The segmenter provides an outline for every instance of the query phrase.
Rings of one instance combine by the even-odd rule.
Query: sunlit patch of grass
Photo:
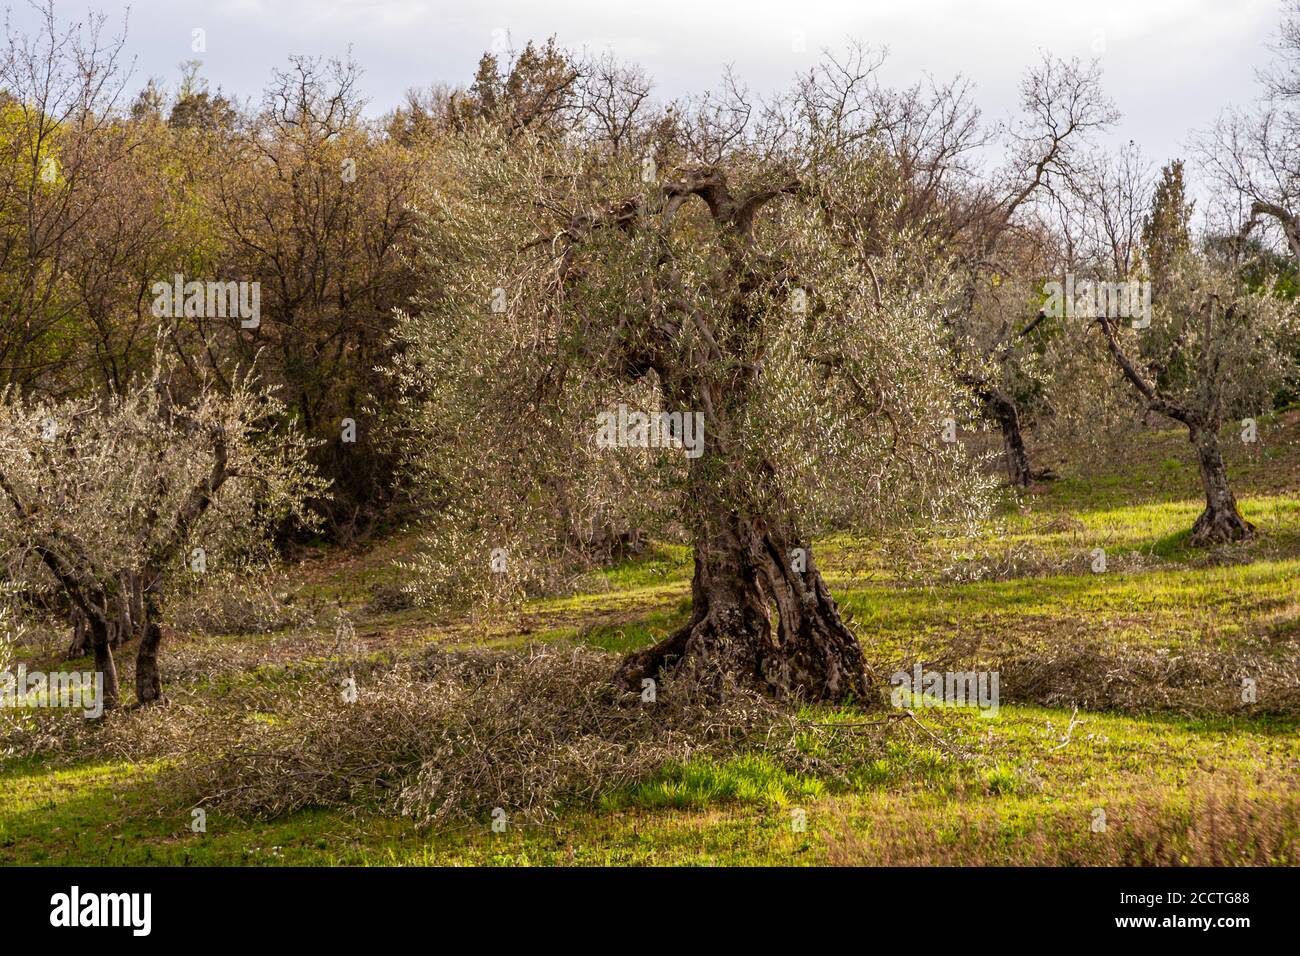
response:
[[[653,545],[648,554],[625,561],[599,572],[610,589],[618,591],[634,590],[651,586],[689,582],[692,569],[691,549],[687,546],[658,542]]]
[[[1018,767],[1004,763],[999,763],[983,771],[979,777],[990,794],[996,795],[1017,793],[1026,789],[1026,781]]]
[[[970,634],[988,651],[1057,633],[1065,640],[1072,640],[1082,631],[1113,641],[1143,639],[1174,648],[1213,634],[1219,638],[1236,633],[1243,642],[1278,629],[1278,617],[1295,605],[1295,582],[1300,576],[1300,559],[1249,564],[1163,570],[1137,574],[1112,573],[964,583],[924,588],[872,588],[848,590],[835,595],[843,611],[850,615],[865,644],[882,660],[911,647],[931,648],[950,641],[954,633]]]
[[[600,625],[584,629],[573,636],[576,641],[587,646],[614,652],[625,652],[650,645],[662,639],[684,624],[689,616],[689,599],[685,599],[672,609],[651,612],[633,621],[618,624]]]
[[[701,808],[720,803],[736,802],[785,807],[798,800],[815,800],[827,794],[827,784],[819,778],[788,772],[769,757],[759,754],[748,754],[722,761],[700,760],[666,766],[658,777],[621,793],[607,795],[602,801],[604,809],[616,809],[629,806],[644,808]]]

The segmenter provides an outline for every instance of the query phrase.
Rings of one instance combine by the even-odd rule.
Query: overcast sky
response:
[[[1018,79],[1041,51],[1102,61],[1107,90],[1125,116],[1113,138],[1137,141],[1154,162],[1184,153],[1189,131],[1207,126],[1225,105],[1247,103],[1256,96],[1255,70],[1268,56],[1280,22],[1281,0],[908,0],[506,0],[138,0],[129,6],[128,53],[135,58],[136,85],[153,76],[174,84],[181,61],[201,58],[207,79],[240,99],[257,96],[271,69],[291,54],[344,55],[350,46],[364,73],[362,85],[375,113],[394,107],[408,87],[467,82],[481,53],[508,38],[516,44],[553,35],[567,48],[612,49],[623,59],[639,63],[655,78],[657,95],[665,99],[711,87],[728,63],[756,93],[782,89],[824,49],[840,50],[851,37],[890,50],[883,77],[893,85],[908,85],[928,72],[943,80],[961,72],[976,83],[976,100],[988,118],[1004,118],[1016,108]],[[127,5],[55,0],[61,17],[77,17],[94,8],[120,19]],[[25,32],[35,21],[25,0],[9,0],[12,23]],[[205,30],[206,52],[191,52],[193,30]]]

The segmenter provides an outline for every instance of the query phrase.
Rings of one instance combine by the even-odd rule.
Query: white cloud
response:
[[[977,97],[987,116],[1000,117],[1015,109],[1018,78],[1043,50],[1087,59],[1099,50],[1108,90],[1125,116],[1115,138],[1138,140],[1154,160],[1176,155],[1191,129],[1207,125],[1223,106],[1255,96],[1254,69],[1266,56],[1282,10],[1278,0],[1104,0],[1067,4],[1030,0],[872,0],[638,0],[632,3],[604,0],[306,0],[134,0],[128,50],[138,56],[139,75],[174,79],[177,64],[189,57],[190,30],[199,25],[208,31],[204,74],[231,93],[255,97],[271,70],[292,53],[340,55],[350,47],[366,74],[362,83],[375,111],[395,106],[406,88],[436,82],[467,83],[480,53],[491,45],[494,30],[507,30],[517,44],[555,34],[563,46],[615,50],[622,58],[639,62],[655,77],[661,95],[676,96],[706,88],[731,64],[754,91],[775,91],[811,64],[821,48],[842,48],[849,37],[891,49],[883,75],[891,84],[910,84],[927,72],[944,79],[960,72],[975,80]],[[61,16],[74,16],[87,5],[60,0]],[[20,28],[29,16],[21,6],[12,12]],[[795,32],[803,33],[805,52],[795,51]]]

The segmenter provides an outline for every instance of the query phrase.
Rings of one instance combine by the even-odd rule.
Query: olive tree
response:
[[[1241,540],[1252,536],[1255,528],[1241,515],[1228,483],[1220,436],[1226,422],[1238,420],[1251,438],[1256,417],[1272,407],[1275,394],[1294,377],[1295,311],[1253,260],[1258,248],[1243,242],[1239,233],[1218,239],[1194,236],[1183,162],[1171,161],[1154,179],[1133,149],[1097,166],[1098,175],[1075,178],[1065,223],[1072,235],[1071,264],[1081,271],[1080,296],[1074,304],[1075,322],[1096,325],[1113,369],[1144,411],[1169,418],[1187,428],[1196,455],[1207,504],[1192,528],[1192,542],[1199,545]],[[1120,294],[1093,294],[1099,288]],[[1130,299],[1140,294],[1142,307]]]
[[[174,394],[162,367],[118,396],[47,403],[9,390],[0,395],[0,554],[9,577],[38,586],[52,585],[62,592],[69,606],[87,620],[96,669],[104,674],[105,706],[118,704],[119,690],[111,639],[135,581],[141,593],[130,626],[139,639],[135,666],[136,702],[144,704],[163,700],[158,657],[163,634],[160,624],[164,598],[180,573],[203,574],[209,561],[230,559],[264,542],[269,531],[288,516],[305,520],[304,497],[322,490],[306,462],[307,443],[296,432],[275,427],[283,409],[274,398],[243,375],[228,393],[208,387],[189,397]]]
[[[959,260],[965,279],[965,305],[951,325],[954,354],[962,379],[979,399],[986,416],[1001,432],[1010,485],[1024,487],[1043,471],[1032,470],[1022,433],[1023,409],[1050,386],[1050,369],[1042,360],[1045,335],[1058,318],[1032,306],[1033,295],[1024,294],[1045,274],[1051,257],[1039,208],[1086,168],[1091,135],[1117,121],[1118,114],[1102,90],[1100,66],[1045,57],[1024,76],[1021,86],[1022,112],[1002,133],[1008,159],[976,193],[970,227],[962,235]]]
[[[1192,529],[1191,543],[1203,546],[1252,538],[1256,528],[1242,516],[1229,485],[1221,445],[1221,433],[1225,424],[1240,419],[1245,438],[1253,438],[1254,416],[1271,407],[1275,391],[1294,379],[1295,364],[1289,347],[1300,330],[1293,304],[1277,296],[1271,287],[1257,288],[1242,280],[1241,263],[1221,260],[1212,255],[1190,253],[1181,258],[1163,285],[1163,295],[1153,306],[1148,329],[1119,324],[1103,310],[1095,317],[1114,361],[1147,408],[1185,426],[1196,456],[1206,502]]]
[[[673,131],[651,155],[626,157],[601,140],[539,131],[508,137],[489,125],[468,132],[448,147],[449,175],[423,201],[424,267],[443,279],[398,326],[404,352],[394,371],[406,385],[415,458],[453,499],[431,529],[438,573],[520,574],[519,564],[550,559],[548,525],[561,509],[552,489],[576,469],[601,475],[593,487],[569,481],[568,509],[589,510],[608,499],[649,504],[665,533],[679,528],[694,550],[690,619],[660,643],[626,656],[617,678],[632,688],[675,666],[761,687],[774,695],[836,700],[869,692],[861,646],[843,620],[813,555],[813,536],[829,527],[878,527],[977,510],[986,488],[957,445],[941,440],[957,388],[943,360],[943,314],[953,292],[932,248],[900,239],[867,251],[859,219],[838,214],[873,194],[885,209],[892,201],[878,137],[842,135],[854,119],[827,106],[792,125],[786,112],[758,110],[732,85],[725,94],[645,121]]]

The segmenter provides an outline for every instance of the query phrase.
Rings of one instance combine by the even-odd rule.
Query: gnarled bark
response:
[[[1221,455],[1217,430],[1211,428],[1191,429],[1190,438],[1197,452],[1198,464],[1206,498],[1206,507],[1193,525],[1191,541],[1195,546],[1242,541],[1255,537],[1256,527],[1240,514],[1235,498],[1228,484],[1225,464]]]
[[[860,645],[841,619],[831,594],[815,565],[811,552],[760,519],[718,510],[696,538],[691,614],[689,622],[659,644],[627,655],[619,670],[616,681],[638,691],[644,678],[656,678],[672,668],[685,668],[718,693],[725,692],[728,681],[755,687],[778,698],[837,701],[868,696],[868,679]]]
[[[998,423],[1002,434],[1009,483],[1016,487],[1028,487],[1033,478],[1025,445],[1022,436],[1018,410],[1014,401],[1000,394],[996,394],[987,399],[987,405]]]
[[[107,711],[117,707],[120,699],[119,680],[112,650],[110,629],[110,624],[106,617],[91,614],[89,618],[89,628],[95,661],[95,670],[103,675],[103,709]]]
[[[687,499],[694,539],[693,607],[689,622],[658,645],[627,655],[615,680],[631,689],[672,669],[687,669],[719,694],[734,684],[746,684],[781,698],[832,700],[867,697],[868,683],[861,648],[844,623],[806,545],[793,528],[790,509],[768,462],[757,476],[746,474],[752,462],[735,436],[741,434],[758,372],[751,356],[761,350],[762,308],[783,280],[773,262],[756,253],[751,233],[757,211],[779,196],[798,193],[804,186],[794,178],[742,195],[734,194],[723,171],[710,165],[686,169],[679,179],[664,185],[661,209],[648,211],[637,201],[622,205],[603,220],[604,226],[630,230],[640,216],[664,229],[692,195],[704,202],[722,241],[718,284],[734,290],[721,321],[690,304],[690,296],[670,287],[681,279],[668,269],[670,316],[660,316],[644,339],[632,341],[618,358],[620,372],[635,381],[654,370],[668,407],[701,411],[710,436],[690,464]],[[691,328],[691,357],[685,362],[677,335],[682,323]],[[585,228],[575,217],[573,235]]]
[[[135,675],[137,706],[158,703],[167,703],[162,691],[161,673],[159,667],[159,653],[162,637],[162,631],[158,621],[160,613],[158,598],[158,589],[162,575],[152,568],[147,574],[150,583],[143,589],[139,622],[140,642],[137,650]]]
[[[91,648],[90,630],[85,616],[75,605],[68,611],[73,630],[71,642],[65,656],[69,659],[80,657],[90,652]]]

